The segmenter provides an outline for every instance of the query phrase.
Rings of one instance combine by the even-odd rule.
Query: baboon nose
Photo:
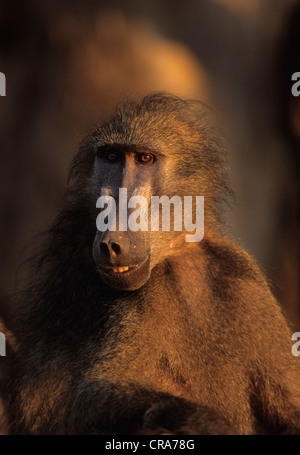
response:
[[[101,241],[100,245],[100,249],[101,253],[105,259],[105,260],[110,261],[117,257],[121,255],[122,250],[120,244],[116,242],[102,241]]]

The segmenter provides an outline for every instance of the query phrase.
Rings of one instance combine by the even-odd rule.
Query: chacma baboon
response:
[[[11,433],[58,434],[112,433],[235,434],[270,433],[298,433],[300,429],[300,362],[291,353],[291,334],[281,310],[270,290],[264,276],[252,258],[240,247],[222,235],[220,209],[229,192],[226,182],[226,161],[219,133],[208,110],[199,102],[183,100],[169,94],[151,94],[140,100],[125,103],[83,143],[74,161],[63,209],[48,232],[44,247],[31,269],[31,283],[22,295],[13,326],[19,349],[12,359],[4,395]],[[140,194],[149,199],[151,195],[174,197],[203,195],[205,199],[205,235],[201,242],[185,242],[185,231],[127,231],[119,229],[97,232],[95,221],[100,212],[95,206],[100,194],[110,194],[118,202],[118,188],[126,188],[129,196]]]

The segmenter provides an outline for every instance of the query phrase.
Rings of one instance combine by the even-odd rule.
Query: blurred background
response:
[[[23,280],[22,264],[32,251],[33,238],[48,226],[57,212],[66,183],[68,167],[83,135],[114,107],[116,102],[132,94],[163,90],[205,101],[219,113],[227,137],[232,183],[236,196],[232,209],[226,215],[228,230],[256,259],[267,275],[276,294],[289,316],[293,329],[300,331],[300,194],[299,183],[300,153],[300,99],[291,95],[291,75],[300,69],[300,3],[294,0],[188,0],[184,2],[175,0],[63,0],[28,0],[21,2],[0,0],[0,71],[6,75],[6,97],[0,97],[0,311],[4,318],[13,308],[9,297]]]

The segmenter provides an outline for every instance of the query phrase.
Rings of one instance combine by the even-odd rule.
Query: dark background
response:
[[[33,238],[47,226],[57,212],[65,186],[68,166],[83,134],[111,110],[116,102],[133,93],[143,93],[150,90],[166,90],[181,95],[200,99],[210,104],[219,112],[227,138],[233,187],[237,198],[227,216],[228,230],[254,256],[265,271],[295,330],[300,330],[300,276],[299,195],[300,99],[291,96],[291,75],[300,69],[300,4],[294,0],[155,0],[136,0],[104,1],[100,0],[46,1],[29,0],[21,2],[1,0],[0,5],[0,71],[6,74],[8,96],[0,98],[0,304],[3,316],[13,307],[10,296],[23,280],[23,262],[33,249]]]

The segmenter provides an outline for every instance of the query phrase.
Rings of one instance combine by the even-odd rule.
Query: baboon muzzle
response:
[[[98,271],[105,283],[114,288],[122,290],[135,290],[143,286],[150,276],[150,253],[145,237],[145,233],[135,232],[114,232],[108,230],[102,233],[98,231],[95,237],[93,248],[93,255]]]

